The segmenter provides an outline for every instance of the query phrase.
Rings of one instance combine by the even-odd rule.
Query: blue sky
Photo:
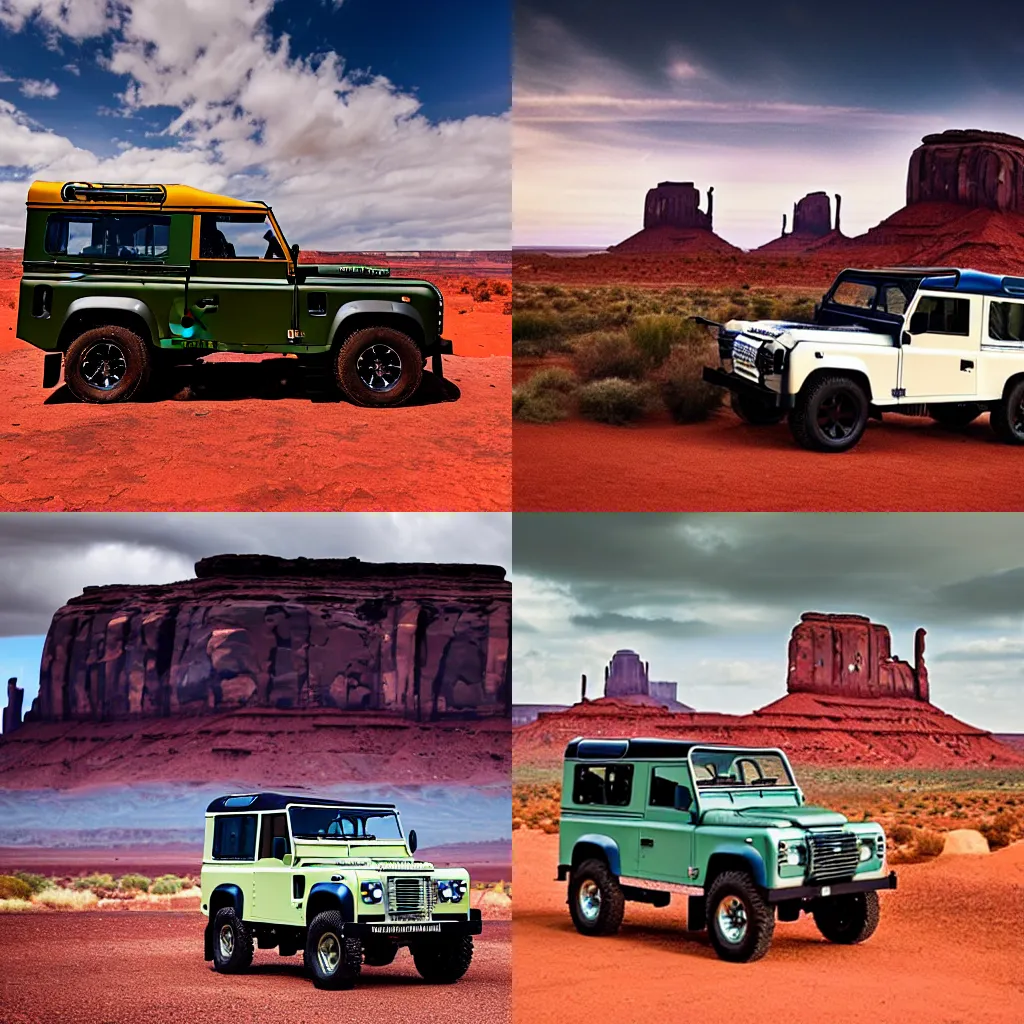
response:
[[[325,248],[504,248],[510,231],[510,3],[442,2],[428,5],[398,0],[384,8],[370,0],[133,0],[109,7],[106,0],[6,0],[0,7],[0,79],[0,169],[0,245],[18,245],[23,226],[24,181],[37,177],[180,181],[273,202],[289,236],[304,246]]]
[[[641,228],[644,192],[660,180],[693,180],[702,191],[715,185],[715,229],[733,244],[752,248],[778,235],[782,216],[807,191],[843,194],[843,226],[848,235],[863,232],[903,205],[908,158],[924,134],[955,128],[978,128],[1024,134],[1019,98],[1024,87],[1024,35],[1016,2],[982,0],[969,6],[944,0],[926,5],[906,0],[863,0],[837,13],[809,0],[772,4],[735,0],[728,8],[685,0],[635,0],[627,5],[608,0],[520,0],[516,7],[514,127],[514,215],[516,244],[608,245]]]

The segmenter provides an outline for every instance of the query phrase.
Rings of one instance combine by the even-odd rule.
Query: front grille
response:
[[[421,920],[429,917],[433,904],[434,887],[430,883],[429,879],[422,877],[400,877],[391,876],[387,881],[388,912],[390,919],[413,920]]]
[[[857,837],[851,833],[839,832],[811,834],[809,847],[810,851],[809,878],[818,881],[838,880],[852,877],[859,862],[859,853]]]

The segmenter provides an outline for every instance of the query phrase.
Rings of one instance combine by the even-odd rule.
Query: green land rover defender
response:
[[[692,931],[707,928],[711,944],[720,958],[744,963],[764,956],[771,944],[776,920],[795,921],[803,911],[811,914],[825,939],[848,945],[871,937],[879,922],[879,890],[896,888],[896,875],[886,871],[884,832],[876,822],[849,822],[842,814],[806,804],[785,754],[780,749],[740,748],[663,739],[575,739],[570,741],[565,752],[560,823],[558,880],[568,879],[568,908],[577,930],[586,935],[609,935],[619,930],[626,900],[666,907],[674,893],[688,896],[687,925]]]
[[[63,361],[66,387],[81,401],[107,403],[129,399],[165,368],[216,352],[292,353],[305,364],[330,368],[341,392],[357,405],[393,406],[409,399],[419,387],[428,356],[435,374],[442,376],[442,354],[452,353],[451,342],[443,339],[443,298],[438,288],[427,281],[391,278],[388,268],[355,265],[298,263],[298,246],[289,246],[268,204],[242,201],[180,185],[137,185],[36,181],[30,185],[16,336],[45,351],[43,387],[57,386]]]
[[[218,797],[207,807],[202,874],[202,910],[209,917],[205,932],[205,956],[218,972],[242,972],[252,963],[254,947],[278,949],[281,956],[292,956],[300,951],[317,987],[331,989],[352,988],[364,965],[376,967],[392,964],[400,947],[408,946],[419,974],[428,982],[453,983],[465,975],[473,956],[473,936],[481,933],[480,911],[469,909],[469,873],[459,868],[435,869],[431,863],[415,860],[416,831],[405,834],[395,805],[352,803],[267,793]]]

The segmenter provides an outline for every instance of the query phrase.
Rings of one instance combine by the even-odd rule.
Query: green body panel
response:
[[[63,351],[78,332],[69,325],[76,300],[89,301],[89,326],[104,322],[104,310],[114,311],[110,322],[123,322],[127,310],[138,318],[136,323],[150,345],[158,349],[311,354],[327,352],[355,326],[385,322],[414,337],[425,357],[438,351],[443,324],[443,301],[439,290],[427,281],[379,276],[347,276],[338,265],[299,264],[294,276],[284,259],[191,259],[194,214],[171,213],[168,251],[165,257],[133,262],[103,257],[53,255],[44,250],[47,217],[69,211],[33,208],[28,211],[23,274],[19,296],[17,337],[45,351]],[[52,290],[45,309],[39,300],[45,287]],[[355,313],[362,320],[349,320],[345,313]],[[141,303],[141,308],[127,309],[131,303]]]
[[[617,875],[637,880],[702,888],[716,871],[716,859],[742,857],[746,868],[765,889],[780,889],[807,885],[807,865],[788,865],[779,855],[779,843],[805,844],[813,832],[849,832],[861,839],[884,837],[880,826],[870,821],[851,823],[841,814],[824,808],[805,805],[799,787],[699,790],[695,787],[687,758],[665,760],[624,758],[616,763],[633,764],[633,782],[628,806],[578,805],[572,800],[576,765],[593,761],[564,761],[559,839],[559,865],[570,866],[582,859],[577,847],[581,842],[596,851],[602,848]],[[697,795],[688,810],[649,805],[653,770]],[[876,854],[856,866],[854,877],[857,881],[885,877],[884,858]]]

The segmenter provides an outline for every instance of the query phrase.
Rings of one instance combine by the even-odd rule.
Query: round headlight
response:
[[[454,896],[452,883],[448,881],[440,881],[438,884],[438,893],[439,897],[442,902],[448,902],[452,901]]]
[[[874,841],[870,839],[868,840],[864,840],[860,843],[859,854],[859,860],[862,862],[869,860],[874,856]]]
[[[360,886],[360,893],[363,902],[367,904],[378,904],[383,901],[384,893],[382,883],[378,881],[372,881],[370,882],[362,882]]]

